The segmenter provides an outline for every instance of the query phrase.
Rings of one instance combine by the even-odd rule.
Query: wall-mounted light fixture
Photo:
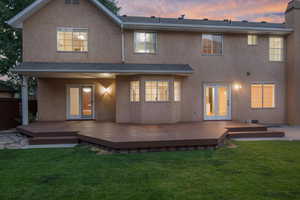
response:
[[[238,91],[238,90],[242,89],[242,85],[239,83],[234,83],[233,86],[234,90]]]
[[[103,87],[102,85],[101,90],[101,94],[106,95],[111,93],[111,88],[109,87]]]

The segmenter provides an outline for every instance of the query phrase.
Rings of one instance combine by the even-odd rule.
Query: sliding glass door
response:
[[[204,120],[231,120],[231,90],[230,85],[226,84],[205,84],[204,87]]]
[[[93,119],[94,117],[94,100],[93,102],[94,96],[94,88],[92,85],[84,86],[77,85],[67,86],[67,119]]]

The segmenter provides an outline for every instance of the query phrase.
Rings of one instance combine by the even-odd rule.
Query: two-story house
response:
[[[38,78],[38,119],[42,121],[85,120],[114,121],[118,123],[135,123],[148,124],[186,122],[209,120],[236,120],[240,121],[255,120],[266,123],[280,123],[300,124],[300,57],[296,55],[300,50],[300,2],[296,0],[291,1],[286,12],[286,23],[273,23],[223,20],[219,21],[206,19],[198,20],[175,18],[117,16],[96,0],[38,0],[7,22],[10,26],[23,30],[23,63],[16,67],[16,71],[23,76],[23,123],[28,124],[27,97],[27,77],[32,76]]]

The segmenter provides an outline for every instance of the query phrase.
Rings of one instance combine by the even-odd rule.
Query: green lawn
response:
[[[153,153],[122,155],[97,155],[85,148],[60,149],[22,150],[0,150],[0,200],[16,199],[21,200],[67,200],[71,199],[90,200],[121,200],[125,199],[132,200],[158,200],[175,199],[182,200],[186,199],[217,200],[283,200],[288,199],[293,200],[300,199],[300,142],[282,142],[276,141],[264,142],[235,142],[239,146],[233,149],[223,148],[215,151],[211,150],[183,152],[175,152]]]

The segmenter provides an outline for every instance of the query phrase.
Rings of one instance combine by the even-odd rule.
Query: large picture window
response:
[[[58,28],[57,31],[57,49],[58,51],[75,52],[87,52],[88,50],[88,29],[74,28]]]
[[[283,61],[283,53],[284,53],[283,49],[284,45],[284,41],[283,37],[270,37],[269,40],[269,57],[270,61]]]
[[[222,55],[223,53],[223,37],[222,35],[212,34],[203,34],[202,37],[202,54],[205,55]]]
[[[140,82],[138,81],[131,81],[130,84],[130,101],[133,102],[139,102],[140,100]]]
[[[145,84],[145,96],[146,102],[161,102],[168,101],[169,99],[169,82],[167,81],[146,81]]]
[[[275,108],[275,84],[264,83],[258,84],[252,84],[251,87],[251,108]]]
[[[134,49],[135,53],[156,53],[156,33],[150,32],[135,32],[134,35]]]

